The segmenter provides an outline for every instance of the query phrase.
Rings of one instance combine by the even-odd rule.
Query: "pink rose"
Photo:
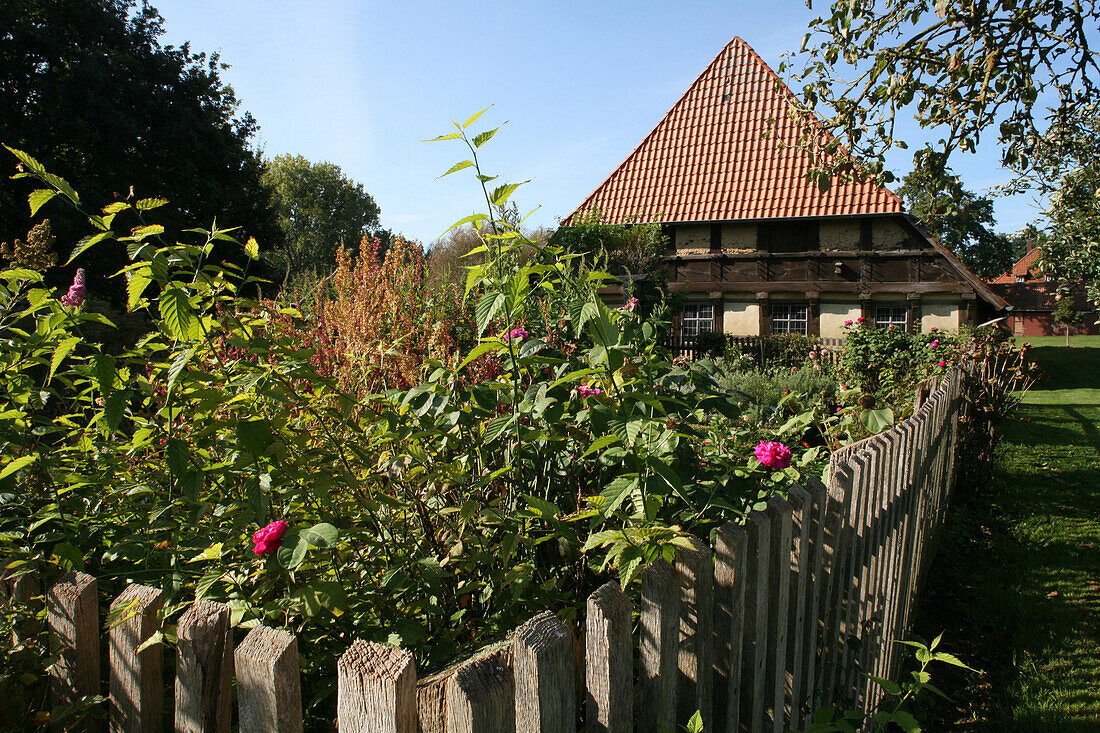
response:
[[[778,442],[773,442],[761,441],[758,446],[754,449],[754,454],[757,460],[763,465],[774,470],[779,470],[784,469],[790,466],[791,458],[791,452],[789,448],[783,444]]]
[[[942,368],[947,366],[947,365],[946,361],[942,360],[937,363],[937,367]]]
[[[853,320],[852,320],[848,319],[850,320],[845,320],[844,325],[845,326],[849,326],[853,325]]]
[[[865,317],[861,316],[856,319],[858,321],[856,322],[862,323],[865,321]]]
[[[256,555],[263,556],[275,551],[281,546],[283,537],[289,526],[287,522],[282,520],[278,520],[271,523],[254,533],[253,538],[254,545],[253,551]]]
[[[68,291],[61,299],[62,304],[68,307],[79,308],[83,303],[85,299],[85,272],[83,268],[79,268],[76,273],[73,282]]]
[[[939,329],[936,327],[932,327],[930,330],[931,333],[937,333]]]
[[[935,349],[939,346],[940,342],[937,338],[930,343],[929,348]]]

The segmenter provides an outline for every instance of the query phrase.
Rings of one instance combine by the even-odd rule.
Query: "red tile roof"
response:
[[[902,201],[889,190],[869,182],[843,182],[835,178],[827,193],[806,182],[808,156],[794,147],[799,135],[799,124],[788,114],[788,102],[794,97],[764,61],[742,39],[735,37],[718,55],[645,139],[563,223],[568,224],[576,214],[599,209],[608,223],[619,223],[632,218],[664,222],[678,222],[895,213],[902,211]],[[777,120],[768,137],[769,119]]]
[[[1045,281],[1046,278],[1038,266],[1037,261],[1040,251],[1037,247],[1030,250],[1012,266],[1011,270],[989,281],[993,284],[1011,284],[1017,282],[1016,277],[1022,276],[1031,281]]]

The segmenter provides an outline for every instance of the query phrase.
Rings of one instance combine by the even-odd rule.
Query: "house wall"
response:
[[[721,246],[723,253],[745,253],[757,251],[757,228],[755,224],[724,224],[721,229]]]
[[[894,218],[880,217],[872,220],[872,238],[874,250],[895,250],[908,248],[910,237],[907,231]]]
[[[760,306],[756,301],[734,300],[726,300],[724,303],[722,324],[724,333],[736,336],[755,336],[760,334]]]
[[[841,338],[845,336],[844,322],[849,320],[854,321],[861,316],[861,307],[858,301],[847,301],[845,302],[821,302],[819,308],[820,337],[825,338]]]
[[[675,228],[675,248],[677,254],[704,254],[711,251],[711,227],[708,223],[700,225],[680,225]]]
[[[956,300],[945,300],[939,301],[927,299],[921,303],[921,331],[927,333],[933,328],[941,329],[957,329],[960,325],[961,310],[960,303]]]
[[[825,251],[854,251],[859,249],[861,230],[861,223],[857,220],[830,221],[826,220],[821,222],[819,226],[819,232],[820,250]]]

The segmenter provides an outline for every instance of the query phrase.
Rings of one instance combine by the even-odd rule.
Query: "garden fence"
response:
[[[828,485],[813,479],[767,501],[766,511],[752,511],[744,524],[728,523],[717,530],[712,548],[697,538],[671,562],[657,560],[643,570],[636,636],[631,602],[614,581],[601,586],[588,599],[582,627],[573,630],[548,611],[535,616],[504,640],[441,672],[419,680],[412,655],[405,650],[356,639],[337,661],[339,733],[386,732],[574,731],[656,731],[661,726],[682,726],[698,709],[708,731],[777,731],[801,727],[815,708],[829,704],[871,711],[884,693],[862,673],[891,678],[901,666],[898,640],[907,634],[915,598],[932,556],[954,472],[963,372],[953,368],[940,383],[922,383],[914,415],[889,430],[832,454]],[[300,731],[303,719],[295,636],[282,630],[253,627],[234,649],[229,607],[199,600],[178,620],[173,714],[176,731],[229,731],[234,674],[239,731]],[[109,632],[107,685],[100,680],[100,626],[95,578],[71,571],[47,590],[48,620],[63,653],[51,671],[53,700],[63,702],[107,691],[111,731],[160,731],[165,724],[162,644],[141,645],[154,633],[162,592],[133,584],[110,605],[127,611]],[[7,595],[25,600],[36,595],[36,576],[24,574],[0,584]]]
[[[775,365],[776,361],[783,362],[784,352],[783,347],[774,340],[766,336],[726,336],[727,344],[739,346],[742,352],[750,356],[758,367],[763,369]],[[686,342],[676,336],[667,346],[675,356],[693,360],[705,357],[706,351],[697,348],[693,342]],[[817,338],[815,344],[825,348],[822,360],[833,361],[844,343],[844,338]]]

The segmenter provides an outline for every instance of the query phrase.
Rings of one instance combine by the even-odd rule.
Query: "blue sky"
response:
[[[261,126],[258,143],[269,158],[286,152],[336,164],[374,196],[381,208],[383,225],[428,244],[456,220],[480,210],[481,194],[468,170],[437,181],[436,177],[464,156],[459,144],[421,142],[451,130],[451,122],[492,104],[475,129],[509,122],[483,150],[483,167],[509,181],[533,179],[514,196],[523,212],[540,207],[527,223],[550,226],[572,211],[643,138],[719,51],[735,34],[743,38],[775,69],[785,51],[798,49],[812,13],[801,0],[701,2],[368,2],[349,0],[152,0],[165,19],[165,43],[191,42],[194,51],[216,51],[231,67],[222,74]],[[994,149],[980,149],[978,155],[961,155],[952,163],[970,189],[981,190],[1006,180]],[[1038,215],[1030,196],[996,200],[998,230],[1015,231]],[[891,161],[900,176],[908,171],[909,152]]]

